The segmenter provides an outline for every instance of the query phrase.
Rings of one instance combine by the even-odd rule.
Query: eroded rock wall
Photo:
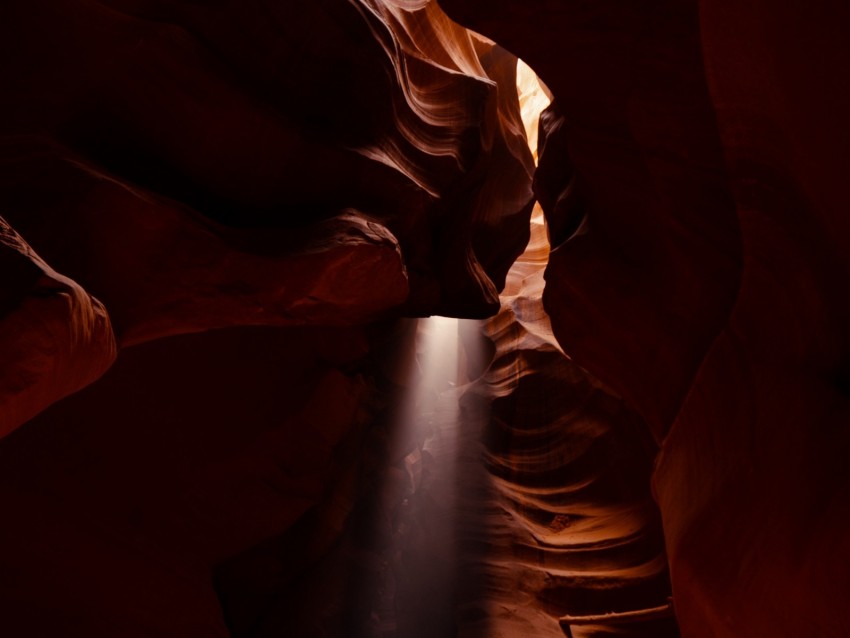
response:
[[[292,7],[280,2],[15,2],[0,8],[0,37],[4,52],[0,75],[6,98],[0,106],[0,213],[49,264],[97,299],[110,318],[119,345],[131,345],[170,335],[243,325],[362,325],[387,316],[435,313],[482,316],[495,310],[507,270],[527,239],[532,164],[514,95],[513,56],[449,21],[434,3],[330,0]],[[10,396],[8,400],[46,405],[67,392],[58,388],[41,392],[39,400]]]
[[[367,401],[364,325],[403,314],[484,315],[498,311],[498,290],[527,237],[532,166],[513,97],[513,55],[447,21],[435,4],[417,0],[213,3],[140,1],[76,2],[7,2],[0,10],[0,213],[4,218],[0,251],[2,435],[29,421],[3,441],[4,615],[13,634],[146,635],[225,635],[234,620],[222,617],[210,573],[293,531],[309,509],[317,530],[331,530],[304,560],[318,560],[356,501],[337,452]],[[442,0],[450,14],[531,63],[556,99],[544,118],[536,194],[545,209],[553,245],[544,296],[552,334],[534,303],[512,302],[521,337],[503,357],[532,388],[568,386],[575,370],[556,354],[559,346],[605,385],[603,391],[576,384],[593,401],[620,396],[641,415],[662,447],[654,472],[679,622],[687,636],[847,635],[848,490],[848,271],[844,170],[848,145],[847,8],[825,0],[806,5],[661,0],[653,3],[475,0]],[[521,487],[514,465],[536,450],[494,445]],[[129,344],[105,379],[37,416],[45,407],[96,380]],[[554,517],[525,528],[530,536],[572,521]],[[244,326],[277,326],[254,342]],[[664,572],[650,555],[646,574],[650,582]],[[287,591],[273,570],[266,592]],[[527,590],[532,610],[549,589]],[[312,337],[294,327],[322,325]]]
[[[0,608],[5,636],[199,636],[231,636],[235,620],[221,604],[222,591],[213,576],[216,565],[285,534],[306,519],[311,535],[291,545],[296,557],[281,566],[270,560],[261,571],[286,584],[296,571],[316,564],[334,543],[357,499],[360,474],[371,466],[365,439],[379,407],[364,358],[368,341],[358,328],[314,329],[239,328],[172,337],[126,349],[102,379],[46,410],[5,438],[0,446],[0,500],[5,513],[0,537]],[[256,612],[250,622],[259,622],[262,612]]]
[[[663,445],[653,481],[663,517],[678,619],[685,636],[847,635],[850,623],[844,604],[849,585],[839,566],[847,563],[848,475],[841,467],[847,454],[847,241],[846,194],[842,178],[848,130],[845,105],[850,97],[844,71],[850,58],[845,31],[847,8],[827,1],[810,5],[716,2],[593,3],[442,0],[441,6],[462,23],[493,38],[531,64],[551,89],[556,100],[544,119],[540,163],[535,189],[547,213],[554,244],[544,297],[558,339],[568,353],[637,407]]]
[[[489,406],[479,418],[488,498],[467,504],[485,524],[467,529],[469,548],[462,559],[481,574],[483,584],[471,601],[486,610],[480,622],[481,635],[503,636],[652,637],[679,636],[671,610],[622,624],[603,617],[614,612],[638,612],[667,607],[670,588],[661,519],[648,485],[657,449],[645,422],[615,393],[564,354],[553,333],[549,317],[543,307],[544,270],[550,253],[542,209],[533,215],[531,241],[510,272],[499,313],[485,324],[483,331],[496,345],[491,364],[482,379],[471,387],[465,400],[466,410],[475,415],[475,398]]]
[[[317,2],[14,2],[0,7],[0,214],[4,219],[0,244],[2,391],[0,498],[5,515],[0,538],[0,634],[12,636],[135,636],[320,635],[355,635],[350,614],[366,608],[348,600],[366,581],[337,581],[335,549],[356,538],[379,544],[388,526],[357,513],[384,502],[370,493],[389,461],[386,409],[393,393],[379,389],[381,350],[403,316],[435,313],[480,317],[494,312],[507,270],[527,240],[533,166],[515,100],[514,56],[450,22],[434,3],[331,0]]]

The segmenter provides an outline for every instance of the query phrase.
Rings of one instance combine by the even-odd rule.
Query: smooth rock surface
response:
[[[97,244],[126,245],[136,236],[133,211],[172,229],[158,233],[184,233],[173,217],[205,217],[227,227],[276,229],[279,242],[296,244],[322,231],[310,227],[352,208],[387,228],[399,243],[411,288],[402,312],[486,315],[497,308],[497,292],[513,259],[523,248],[532,198],[530,186],[532,167],[514,97],[513,56],[450,22],[434,3],[324,0],[297,7],[261,2],[115,2],[17,2],[0,9],[0,29],[6,53],[0,72],[5,93],[15,98],[0,104],[0,131],[7,174],[0,185],[0,203],[23,235],[51,261],[53,250],[74,255],[75,245],[97,235]],[[101,271],[110,271],[117,287],[133,273],[120,270],[118,261],[76,256],[88,263],[73,274],[84,286]],[[61,240],[50,229],[59,217],[70,230]],[[178,279],[186,263],[175,263],[171,275]],[[236,250],[251,252],[259,249],[245,241]],[[169,247],[154,247],[155,258]],[[116,226],[108,233],[104,216]],[[388,305],[401,305],[391,294]]]
[[[846,181],[841,175],[848,146],[846,67],[850,58],[846,37],[847,7],[825,1],[805,8],[788,3],[656,2],[650,4],[441,0],[449,15],[493,38],[531,64],[551,89],[556,102],[546,115],[535,189],[546,211],[555,243],[543,298],[563,349],[637,407],[663,445],[653,483],[662,513],[678,620],[686,636],[847,635],[850,627],[845,604],[849,584],[839,565],[847,564],[848,480],[840,459],[846,458],[848,319]]]
[[[4,436],[54,402],[78,390],[99,378],[115,359],[117,349],[109,317],[103,305],[72,280],[56,272],[37,255],[4,219],[0,218],[0,339],[0,437]]]
[[[313,565],[329,550],[353,505],[349,497],[366,458],[360,434],[371,419],[368,384],[357,368],[367,349],[365,337],[356,329],[297,329],[241,328],[177,336],[126,349],[101,380],[52,406],[0,442],[0,503],[5,514],[0,537],[0,613],[5,636],[148,636],[231,636],[213,577],[215,565],[288,531],[309,512],[317,512],[319,521],[309,544],[296,546],[302,564]]]

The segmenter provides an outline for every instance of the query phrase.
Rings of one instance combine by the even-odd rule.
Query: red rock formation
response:
[[[211,575],[215,564],[286,532],[309,511],[319,520],[311,542],[296,547],[301,558],[311,565],[328,550],[352,506],[350,493],[357,488],[358,469],[368,458],[359,442],[373,413],[363,400],[371,395],[364,377],[352,373],[367,348],[361,332],[353,329],[250,329],[220,330],[159,340],[124,350],[102,380],[51,407],[4,439],[0,449],[0,497],[5,515],[0,537],[0,624],[6,636],[230,636]]]
[[[306,634],[323,608],[338,635],[369,605],[345,602],[355,580],[342,582],[334,561],[347,555],[366,574],[391,528],[385,519],[406,479],[391,444],[378,381],[389,386],[378,345],[392,350],[393,317],[434,313],[479,317],[498,311],[498,290],[527,239],[532,165],[513,92],[514,58],[506,50],[453,24],[428,0],[317,0],[311,3],[32,0],[0,7],[0,215],[0,361],[0,463],[0,629],[8,635],[197,636]],[[500,486],[488,504],[517,504],[491,548],[509,567],[490,573],[494,601],[521,594],[520,606],[494,614],[508,631],[558,633],[552,618],[657,605],[666,585],[654,511],[646,492],[652,446],[642,435],[635,409],[661,445],[654,473],[679,625],[686,636],[848,635],[848,536],[848,336],[848,259],[843,171],[848,147],[847,8],[834,3],[622,2],[440,0],[450,14],[522,57],[544,78],[556,101],[544,118],[536,188],[553,242],[544,295],[552,329],[536,297],[543,282],[520,262],[523,284],[508,282],[509,303],[492,325],[496,365],[486,379],[496,400],[487,457]],[[381,473],[392,475],[385,492],[368,496]],[[102,380],[78,392],[110,367],[118,346],[129,346]],[[462,619],[471,627],[482,619],[473,604]],[[634,633],[676,631],[668,621]]]
[[[531,203],[531,164],[513,94],[513,56],[452,24],[434,4],[326,1],[292,10],[262,3],[165,3],[151,2],[15,3],[0,10],[0,38],[16,54],[3,57],[0,80],[13,99],[0,108],[0,207],[12,226],[52,264],[104,302],[121,345],[218,327],[250,325],[362,325],[388,314],[445,312],[480,316],[495,309],[507,269],[524,244]],[[59,387],[47,394],[60,397],[68,391]]]
[[[109,309],[120,344],[125,346],[166,336],[240,325],[362,324],[404,301],[409,290],[403,260],[395,237],[382,225],[351,209],[308,226],[291,229],[234,229],[207,219],[173,201],[116,181],[80,159],[70,161],[57,147],[45,146],[22,156],[20,146],[12,145],[7,154],[16,158],[6,162],[5,193],[19,204],[10,216],[19,229],[36,238],[57,263],[85,278],[86,284]]]
[[[398,315],[436,312],[481,316],[495,310],[507,270],[527,240],[532,168],[515,97],[514,56],[448,21],[433,3],[325,0],[294,7],[266,2],[17,2],[0,8],[0,84],[11,99],[0,104],[0,209],[21,235],[3,225],[3,326],[2,435],[28,421],[0,443],[0,502],[6,515],[0,538],[0,629],[5,636],[223,636],[309,626],[312,620],[274,603],[279,591],[331,613],[338,608],[313,593],[302,573],[321,576],[348,523],[370,499],[371,476],[386,469],[379,438],[386,435],[373,350]],[[123,350],[103,380],[47,407],[98,377],[115,358],[116,342]],[[74,280],[56,274],[27,247],[23,236],[48,263]],[[345,613],[332,626],[345,636]]]
[[[733,201],[725,177],[722,154],[702,67],[695,6],[661,1],[653,11],[644,6],[610,2],[588,7],[579,3],[531,2],[520,8],[511,3],[460,2],[442,2],[459,21],[492,37],[530,64],[554,94],[555,103],[547,118],[536,189],[554,231],[546,303],[563,347],[591,370],[598,370],[608,383],[640,410],[660,438],[670,425],[705,350],[727,317],[739,281],[740,241]]]
[[[700,31],[708,79],[741,230],[744,255],[740,289],[727,323],[708,351],[664,447],[654,482],[663,511],[676,593],[682,600],[680,615],[692,636],[814,635],[843,636],[850,634],[850,615],[845,604],[849,584],[842,566],[850,561],[850,481],[845,460],[850,449],[847,371],[850,298],[847,294],[849,225],[846,213],[846,165],[850,132],[845,118],[850,94],[844,71],[850,61],[850,45],[841,26],[850,18],[846,5],[820,2],[805,6],[700,2]],[[732,33],[748,33],[748,37],[730,41]]]
[[[850,620],[842,603],[848,584],[836,566],[847,562],[847,474],[840,469],[849,444],[841,424],[847,417],[847,229],[841,168],[847,145],[846,105],[850,95],[842,73],[850,54],[840,26],[847,23],[847,9],[830,2],[807,8],[761,3],[668,3],[488,2],[441,0],[450,15],[492,37],[530,63],[552,89],[556,104],[547,117],[536,190],[548,214],[556,246],[547,272],[546,305],[565,350],[638,407],[664,445],[653,480],[664,520],[678,620],[686,636],[848,635]]]
[[[43,152],[43,136],[58,160],[80,166],[87,175],[50,177],[59,198],[74,194],[76,203],[104,180],[147,201],[177,202],[228,226],[289,228],[314,224],[351,207],[384,224],[399,240],[412,285],[407,311],[485,314],[497,307],[496,293],[514,256],[522,250],[531,200],[529,185],[531,162],[524,144],[510,76],[506,97],[498,90],[513,57],[472,37],[429,3],[319,1],[295,10],[278,4],[230,2],[204,4],[148,2],[19,3],[3,10],[3,40],[31,65],[22,66],[9,57],[1,76],[16,100],[4,110],[2,132],[15,134],[14,144],[5,143],[4,163],[20,164]],[[2,188],[9,215],[25,219],[27,240],[39,247],[47,238],[32,227],[49,222],[52,212],[28,201],[39,198],[38,183],[14,181]],[[89,211],[65,208],[60,215],[69,219],[129,204],[112,201],[87,202]],[[485,248],[471,237],[483,234],[496,244]],[[86,285],[86,271],[75,275]]]
[[[0,438],[55,401],[80,389],[100,377],[115,359],[116,345],[109,318],[101,303],[92,297],[75,282],[50,268],[1,217],[0,220],[0,347]]]
[[[528,249],[511,270],[500,313],[487,324],[485,332],[496,344],[492,366],[474,391],[493,402],[482,426],[492,494],[479,516],[484,522],[478,547],[487,548],[464,557],[486,575],[487,613],[483,622],[493,635],[563,636],[557,620],[580,636],[678,636],[676,623],[670,616],[636,621],[620,626],[592,615],[643,610],[665,605],[670,593],[660,516],[650,494],[649,481],[655,449],[645,423],[614,393],[564,355],[554,337],[541,300],[548,251],[545,228],[540,210]]]

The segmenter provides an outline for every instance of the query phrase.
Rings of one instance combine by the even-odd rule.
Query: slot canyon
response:
[[[14,638],[848,638],[850,631],[850,216],[850,4],[833,0],[648,0],[309,0],[8,0],[0,10],[0,637]]]

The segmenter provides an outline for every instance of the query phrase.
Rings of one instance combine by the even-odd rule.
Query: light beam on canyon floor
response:
[[[481,359],[476,339],[463,339],[462,335],[480,334],[476,322],[440,317],[432,317],[417,321],[415,339],[415,358],[410,363],[406,393],[396,419],[392,445],[397,483],[403,484],[391,509],[392,545],[387,551],[382,603],[376,611],[382,636],[397,638],[428,638],[457,635],[457,600],[460,567],[457,538],[459,495],[464,480],[458,474],[462,420],[459,399],[468,386],[470,368]]]
[[[387,485],[394,483],[391,511],[392,540],[386,554],[381,601],[374,611],[376,634],[384,638],[482,638],[562,635],[550,617],[540,612],[507,619],[500,592],[487,589],[501,582],[494,570],[515,568],[492,556],[490,543],[503,546],[517,535],[495,495],[482,436],[486,430],[494,388],[480,377],[490,364],[482,322],[433,317],[419,320],[414,331],[415,355],[405,376],[405,393],[392,433],[393,472],[388,474]],[[549,248],[542,212],[537,205],[531,221],[531,241],[523,256],[515,263],[502,296],[503,316],[511,316],[510,331],[527,322],[524,332],[558,347],[550,330],[540,335],[538,326],[549,324],[536,315],[543,311],[538,301]],[[517,95],[532,155],[536,158],[537,120],[550,101],[532,70],[520,62],[517,74]],[[537,303],[527,302],[531,279]]]

